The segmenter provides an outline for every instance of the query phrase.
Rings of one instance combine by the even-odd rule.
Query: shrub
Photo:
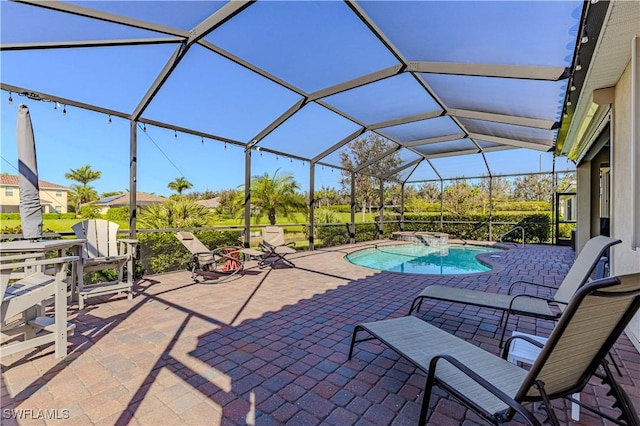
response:
[[[84,219],[92,219],[101,218],[100,210],[99,206],[89,204],[89,205],[82,206],[79,211],[80,216]]]
[[[191,254],[186,249],[175,237],[174,233],[170,232],[154,232],[150,233],[142,233],[138,234],[140,258],[142,259],[141,268],[148,274],[154,274],[178,270],[186,267],[191,258]],[[207,230],[193,232],[202,242],[206,247],[213,248],[220,246],[239,245],[240,231],[222,231]]]
[[[550,217],[545,214],[534,214],[536,215],[531,215],[524,218],[517,224],[521,226],[525,229],[525,237],[536,238],[539,243],[545,242],[549,238],[550,224]]]
[[[129,221],[129,206],[123,206],[125,207],[111,208],[106,212],[106,220],[125,222]]]
[[[0,213],[0,219],[3,220],[19,220],[20,218],[20,214],[18,213]]]
[[[332,205],[328,207],[329,210],[340,213],[348,213],[352,210],[351,209],[350,205],[346,204],[344,205]]]
[[[494,202],[493,208],[494,212],[503,211],[527,211],[544,212],[551,211],[552,206],[550,202],[542,201],[506,201],[504,202]]]
[[[323,208],[314,211],[314,218],[316,225],[326,224],[323,226],[316,226],[315,230],[315,234],[322,246],[327,247],[344,244],[348,238],[348,233],[346,227],[343,225],[325,225],[328,224],[333,224],[342,223],[340,215],[336,212],[330,209]],[[305,233],[308,237],[308,228],[306,228]]]
[[[489,236],[488,219],[487,215],[475,214],[469,214],[462,218],[455,217],[447,214],[443,216],[444,223],[441,230],[439,216],[434,216],[427,213],[405,213],[405,221],[416,221],[420,223],[405,223],[404,230],[409,231],[417,231],[444,232],[449,234],[453,237],[472,240],[487,240]],[[509,212],[511,213],[493,213],[492,238],[495,242],[506,232],[519,225],[525,227],[525,236],[526,242],[546,242],[550,234],[550,212],[535,214]],[[517,232],[512,232],[504,240],[519,240],[521,235]],[[395,215],[385,215],[385,220],[397,220]],[[391,224],[385,224],[385,235],[387,235],[386,229]],[[457,221],[464,223],[445,223]]]
[[[193,199],[180,198],[168,200],[162,203],[148,206],[140,214],[138,223],[142,227],[150,229],[177,228],[187,228],[202,227],[207,225],[211,216],[210,210],[207,208],[198,204]]]

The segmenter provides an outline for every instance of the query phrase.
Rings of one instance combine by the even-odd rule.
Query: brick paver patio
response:
[[[138,284],[136,297],[130,302],[126,298],[92,299],[82,313],[72,304],[70,320],[77,325],[75,336],[70,339],[68,358],[55,361],[52,347],[2,358],[2,424],[128,424],[161,425],[167,424],[348,425],[416,424],[425,376],[377,341],[358,344],[352,361],[347,360],[350,335],[355,323],[405,315],[412,299],[429,282],[501,292],[516,278],[558,286],[573,261],[574,253],[569,247],[531,245],[502,252],[493,272],[460,276],[426,276],[380,272],[352,265],[342,259],[354,246],[300,253],[290,257],[298,268],[250,269],[240,278],[218,284],[194,284],[187,271],[143,278]],[[424,302],[421,318],[497,354],[499,312],[470,306]],[[640,401],[640,356],[623,335],[612,352],[624,375],[617,378],[635,401]],[[430,425],[484,424],[483,420],[437,390],[433,398]],[[547,336],[553,324],[528,318],[512,319],[508,328]],[[610,407],[608,389],[594,380],[581,396],[584,401]],[[572,424],[603,425],[600,419],[582,409],[581,421]],[[569,403],[557,401],[559,419],[569,423]],[[17,421],[11,416],[20,415],[24,418]]]

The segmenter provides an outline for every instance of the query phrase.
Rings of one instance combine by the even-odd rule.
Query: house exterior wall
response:
[[[4,213],[14,213],[19,211],[19,191],[18,187],[12,186],[2,186],[0,189],[0,211]]]
[[[631,239],[634,227],[634,198],[630,196],[630,188],[633,188],[633,174],[632,145],[639,142],[632,139],[632,118],[631,101],[632,81],[631,64],[629,64],[615,86],[615,94],[612,123],[613,130],[611,150],[612,189],[611,235],[623,239],[622,243],[612,248],[612,274],[620,275],[640,272],[640,250],[633,250]],[[627,334],[640,352],[640,313],[632,321],[627,330]]]
[[[578,166],[576,171],[577,187],[577,215],[576,238],[576,253],[581,251],[585,244],[591,237],[591,196],[592,194],[590,189],[592,184],[591,161],[585,161]]]
[[[57,212],[56,207],[58,207],[60,213],[68,213],[67,194],[67,189],[46,189],[40,189],[40,198],[46,201],[47,205],[43,205],[44,213],[48,213]],[[11,185],[3,185],[0,189],[0,212],[9,213],[19,212],[19,187]]]

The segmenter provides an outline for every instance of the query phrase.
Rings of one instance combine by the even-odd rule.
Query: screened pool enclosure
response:
[[[6,97],[31,104],[50,101],[58,113],[77,108],[128,122],[128,138],[112,145],[129,164],[130,234],[136,235],[135,195],[148,169],[139,169],[141,134],[158,129],[176,136],[185,134],[199,142],[237,149],[233,161],[245,180],[244,240],[250,242],[251,205],[250,180],[262,154],[289,159],[304,166],[310,212],[307,226],[314,228],[315,191],[323,183],[317,178],[319,169],[334,169],[350,175],[352,183],[362,174],[380,179],[379,224],[384,224],[384,185],[399,184],[404,192],[405,185],[434,181],[439,186],[462,179],[487,181],[490,195],[495,178],[535,173],[558,177],[576,169],[560,152],[602,21],[607,2],[560,1],[472,2],[426,1],[407,2],[365,1],[225,1],[24,1],[2,1],[1,87]],[[340,159],[358,137],[376,134],[386,141],[385,151],[349,168]],[[382,173],[374,166],[389,155],[399,159],[395,167]],[[490,239],[494,203],[490,196],[486,214]],[[355,223],[356,204],[354,182],[351,186],[351,224]],[[204,173],[212,180],[225,179],[214,167]],[[402,197],[400,227],[404,227]]]

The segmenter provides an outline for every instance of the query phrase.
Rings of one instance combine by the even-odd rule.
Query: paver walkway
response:
[[[60,362],[53,358],[53,347],[2,358],[2,424],[135,424],[152,425],[215,424],[300,425],[411,425],[416,424],[425,379],[423,374],[376,341],[358,344],[352,361],[346,361],[350,336],[355,323],[405,315],[412,299],[428,284],[444,284],[503,292],[513,278],[558,285],[573,261],[573,251],[567,247],[529,245],[524,249],[505,250],[496,261],[499,266],[490,272],[463,276],[427,276],[381,272],[352,265],[341,258],[354,246],[289,255],[298,268],[250,269],[241,277],[221,284],[193,284],[187,271],[145,278],[137,284],[137,294],[132,302],[125,298],[91,299],[82,313],[72,304],[70,318],[77,326],[75,336],[70,339],[69,356]],[[421,318],[497,354],[499,313],[470,306],[424,302]],[[618,378],[634,400],[640,401],[640,356],[623,335],[612,352],[624,375]],[[435,425],[484,424],[480,418],[436,389],[429,423]],[[511,321],[509,328],[547,336],[553,324],[528,318]],[[582,393],[583,401],[609,406],[608,389],[595,382]],[[603,425],[602,420],[583,410],[580,425]],[[568,404],[558,400],[558,417],[568,422]]]

